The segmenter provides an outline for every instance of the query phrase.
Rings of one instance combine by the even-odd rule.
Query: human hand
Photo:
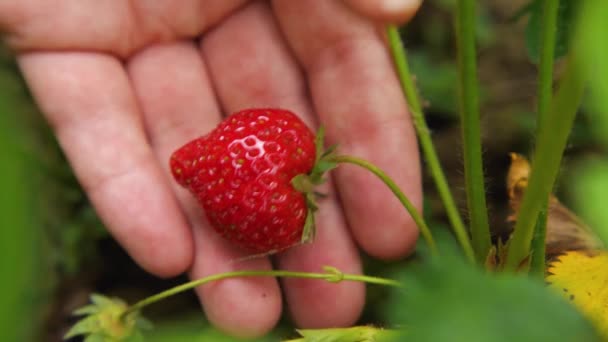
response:
[[[140,266],[157,275],[167,277],[187,271],[194,278],[237,269],[272,269],[269,258],[230,262],[245,257],[210,229],[193,198],[171,180],[167,162],[172,151],[184,143],[213,129],[222,116],[246,107],[283,107],[298,113],[312,128],[323,122],[330,143],[340,142],[340,152],[368,159],[387,172],[419,208],[421,203],[420,172],[415,134],[379,27],[368,18],[406,21],[420,5],[418,0],[247,1],[243,0],[189,1],[142,1],[52,2],[29,0],[0,3],[0,26],[7,42],[17,53],[19,65],[35,98],[50,123],[77,176],[107,228]],[[317,215],[317,236],[315,242],[277,255],[274,264],[281,269],[318,272],[322,265],[332,265],[347,273],[362,272],[357,245],[373,256],[388,259],[402,257],[412,250],[418,233],[411,219],[385,186],[364,171],[345,166],[333,171],[334,179]],[[196,289],[209,320],[227,332],[242,336],[258,336],[270,330],[280,317],[282,302],[278,280],[269,278],[225,279]],[[364,285],[357,283],[331,284],[313,280],[287,279],[281,282],[295,324],[302,327],[346,326],[355,322],[364,304]]]

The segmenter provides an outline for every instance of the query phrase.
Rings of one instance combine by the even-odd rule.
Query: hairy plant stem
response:
[[[540,280],[544,280],[546,268],[546,239],[547,225],[548,205],[548,201],[545,201],[542,206],[536,220],[536,225],[535,225],[533,238],[531,244],[531,250],[530,273],[532,276]]]
[[[547,126],[546,121],[550,120],[549,112],[549,108],[552,98],[553,72],[555,48],[557,31],[557,21],[559,4],[559,0],[543,0],[542,5],[541,41],[539,67],[538,73],[537,102],[537,125],[536,136],[539,137],[541,128]],[[543,203],[537,219],[534,236],[532,241],[531,266],[530,270],[531,274],[540,279],[544,279],[545,273],[546,238],[548,203],[548,196]]]
[[[344,163],[353,164],[362,167],[376,175],[395,195],[411,216],[426,241],[431,252],[434,256],[438,254],[437,246],[431,232],[423,218],[414,206],[397,185],[389,176],[380,169],[371,163],[355,157],[340,155],[331,157],[330,161],[338,163]]]
[[[485,195],[480,128],[480,117],[478,105],[478,89],[476,63],[475,30],[475,11],[476,1],[470,0],[458,0],[455,21],[457,42],[459,83],[459,108],[461,119],[464,163],[465,183],[467,198],[467,206],[469,211],[471,236],[476,257],[479,263],[485,263],[491,244]]]
[[[549,196],[558,173],[561,160],[576,113],[583,96],[587,75],[584,68],[580,67],[581,63],[575,49],[571,49],[566,70],[560,82],[560,87],[547,112],[547,118],[539,123],[543,127],[540,127],[528,185],[523,198],[514,231],[510,240],[506,262],[505,269],[515,271],[524,263],[529,256],[531,242],[534,233],[534,229],[539,212]]]
[[[391,52],[398,74],[403,92],[408,103],[410,111],[424,157],[426,161],[431,175],[435,183],[437,190],[446,210],[447,215],[457,239],[465,255],[470,261],[474,261],[475,257],[469,236],[457,208],[431,138],[430,133],[424,117],[418,94],[408,67],[407,56],[399,35],[397,28],[393,26],[388,26],[387,31]]]
[[[330,282],[355,281],[373,284],[396,287],[402,287],[402,284],[394,280],[370,276],[353,274],[345,274],[333,267],[329,266],[324,266],[325,273],[317,273],[301,272],[278,270],[262,271],[250,270],[229,272],[212,275],[191,281],[174,287],[144,299],[130,306],[121,316],[122,319],[126,318],[128,315],[139,311],[145,307],[169,297],[197,287],[213,281],[217,281],[231,278],[254,277],[284,277],[297,278],[320,279]]]

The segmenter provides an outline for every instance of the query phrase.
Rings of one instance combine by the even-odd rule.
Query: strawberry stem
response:
[[[279,270],[263,271],[255,270],[235,271],[216,274],[194,280],[174,287],[146,298],[132,305],[122,313],[120,319],[124,319],[133,313],[138,312],[145,307],[169,297],[197,287],[213,281],[217,281],[230,278],[253,277],[275,277],[296,278],[319,279],[329,282],[337,283],[343,281],[355,281],[386,286],[399,287],[403,286],[400,282],[390,279],[364,275],[343,273],[337,268],[330,266],[323,266],[324,273],[318,273],[302,272]]]
[[[471,241],[478,263],[483,264],[487,259],[491,246],[491,241],[485,190],[480,122],[479,95],[479,87],[477,75],[477,56],[475,36],[476,22],[476,0],[457,0],[457,5],[454,12],[458,69],[458,75],[459,107],[463,157],[464,175]]]
[[[560,81],[560,85],[550,104],[547,117],[543,117],[539,124],[542,125],[536,140],[536,147],[529,182],[523,197],[515,226],[509,242],[509,248],[505,265],[506,270],[516,271],[524,260],[529,256],[531,244],[538,216],[553,188],[559,169],[561,161],[577,111],[585,93],[585,86],[588,75],[581,66],[580,50],[570,49],[567,66]]]
[[[547,126],[540,123],[551,119],[549,109],[553,94],[553,80],[554,60],[557,32],[557,21],[559,9],[559,0],[544,0],[542,3],[541,37],[540,58],[538,70],[537,97],[537,130],[535,136],[540,136],[540,128]],[[531,261],[531,273],[539,279],[544,281],[546,266],[545,260],[546,254],[546,240],[548,201],[547,199],[538,215],[532,242]]]
[[[458,241],[465,255],[471,262],[475,262],[475,255],[469,235],[460,215],[435,148],[430,135],[430,130],[427,126],[417,90],[412,76],[409,70],[407,56],[398,31],[396,27],[391,25],[387,28],[390,50],[394,60],[398,76],[401,83],[402,89],[408,103],[423,155],[424,155],[429,171],[435,183],[437,190],[446,210],[446,214]]]
[[[371,163],[362,159],[350,156],[342,155],[331,157],[330,161],[337,163],[345,163],[357,165],[371,172],[379,178],[395,195],[409,213],[416,224],[427,243],[432,254],[437,255],[438,252],[436,244],[431,232],[423,218],[415,207],[392,179],[383,171]]]

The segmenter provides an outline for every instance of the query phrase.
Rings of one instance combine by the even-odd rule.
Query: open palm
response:
[[[36,99],[55,132],[89,198],[113,236],[143,268],[160,276],[172,276],[188,271],[193,278],[239,269],[269,269],[273,266],[268,258],[234,262],[246,254],[231,246],[212,231],[191,196],[171,181],[167,161],[172,151],[189,140],[208,132],[226,115],[245,107],[282,107],[295,111],[312,128],[323,122],[330,142],[339,142],[341,151],[371,160],[390,174],[415,204],[421,202],[418,155],[413,130],[382,37],[382,31],[363,15],[405,20],[417,9],[418,1],[402,1],[400,8],[384,6],[391,1],[344,0],[266,1],[225,0],[143,1],[70,1],[54,2],[28,0],[0,3],[0,24],[7,42],[17,53],[19,64]],[[387,189],[365,172],[344,166],[336,171],[317,216],[318,236],[313,244],[298,247],[274,257],[277,268],[318,272],[322,265],[331,265],[350,273],[362,272],[357,245],[372,256],[397,259],[411,251],[417,235],[413,222]],[[223,280],[196,289],[208,318],[221,329],[242,336],[258,336],[272,328],[280,316],[282,304],[279,281],[269,278]],[[346,326],[357,320],[364,303],[364,286],[357,283],[329,284],[317,281],[292,279],[281,282],[293,318],[300,327]]]

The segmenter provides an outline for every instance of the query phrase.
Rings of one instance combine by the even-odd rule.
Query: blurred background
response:
[[[10,52],[3,46],[0,50],[0,261],[2,278],[0,296],[0,331],[4,341],[59,341],[74,320],[70,312],[86,303],[92,291],[120,297],[132,302],[182,282],[187,278],[161,280],[147,274],[137,267],[106,232],[80,187],[49,129],[31,98]],[[530,10],[530,0],[499,0],[480,4],[477,31],[485,171],[491,222],[496,237],[508,231],[508,208],[504,181],[509,164],[509,151],[527,155],[533,143],[536,78],[534,25],[538,25],[538,13]],[[465,208],[463,195],[461,155],[459,151],[460,130],[458,124],[453,24],[450,15],[454,0],[429,0],[424,2],[418,16],[401,31],[425,106],[426,115],[439,154],[461,208]],[[231,340],[212,329],[204,320],[193,293],[186,293],[146,309],[146,316],[155,323],[156,329],[152,341],[226,341]],[[577,176],[581,165],[597,158],[605,151],[591,126],[587,101],[575,124],[557,188],[558,194],[567,205],[581,196],[571,179]],[[425,181],[426,214],[435,229],[441,229],[445,221],[442,206],[428,177]],[[370,288],[366,309],[360,323],[382,323],[382,305],[386,296],[384,288]],[[366,259],[366,274],[385,276],[400,266]],[[289,318],[285,316],[278,329],[267,338],[271,341],[295,336]],[[565,51],[567,45],[559,45],[558,50]],[[559,60],[556,69],[559,76]]]

